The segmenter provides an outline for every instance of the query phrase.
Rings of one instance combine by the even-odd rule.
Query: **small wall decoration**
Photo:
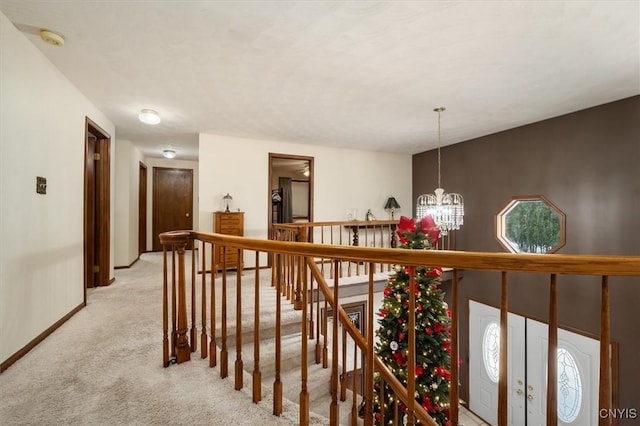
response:
[[[371,211],[371,209],[370,208],[367,212],[366,216],[366,220],[369,221],[373,221],[377,219],[375,217]]]

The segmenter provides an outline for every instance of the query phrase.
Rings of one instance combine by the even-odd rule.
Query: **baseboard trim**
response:
[[[116,266],[113,268],[117,270],[120,269],[127,269],[132,267],[140,258],[139,255],[137,258],[132,261],[129,265],[121,266]]]
[[[63,324],[83,308],[87,305],[83,302],[39,335],[26,345],[0,364],[0,373],[2,373],[36,346]]]

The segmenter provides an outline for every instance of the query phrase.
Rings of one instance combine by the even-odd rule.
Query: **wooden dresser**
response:
[[[244,212],[223,212],[219,211],[213,213],[214,219],[213,229],[215,233],[239,236],[244,236]],[[238,253],[236,249],[228,248],[225,255],[226,259],[226,269],[238,269],[239,265]],[[216,245],[214,255],[214,270],[217,271],[223,268],[223,248]],[[242,266],[242,259],[239,260]]]

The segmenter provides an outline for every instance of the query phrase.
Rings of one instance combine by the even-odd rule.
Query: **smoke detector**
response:
[[[39,34],[42,40],[47,43],[56,46],[64,46],[64,37],[60,34],[50,30],[41,29]]]

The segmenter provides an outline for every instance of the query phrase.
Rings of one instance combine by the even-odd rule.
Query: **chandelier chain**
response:
[[[440,107],[435,109],[438,113],[438,188],[441,188],[441,155],[440,151],[441,143],[441,126],[440,122],[441,112],[444,108]]]

